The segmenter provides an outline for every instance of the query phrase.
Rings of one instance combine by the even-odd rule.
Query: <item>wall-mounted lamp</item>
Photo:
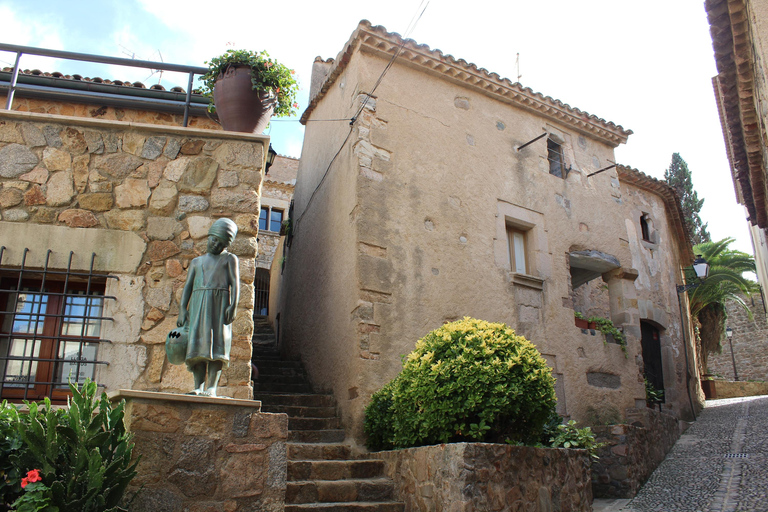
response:
[[[270,168],[274,162],[276,155],[277,157],[277,152],[273,149],[272,145],[270,142],[269,146],[266,159],[265,168],[265,174],[267,174],[268,173]]]
[[[681,324],[684,318],[682,305],[681,294],[700,285],[708,276],[709,272],[709,265],[703,257],[699,256],[693,261],[693,268],[698,280],[697,282],[676,286],[678,297]],[[692,415],[696,419],[695,409],[692,400],[690,388],[690,373],[687,347],[686,332],[685,325],[682,325],[683,339],[683,345],[685,358],[686,372],[686,384]]]

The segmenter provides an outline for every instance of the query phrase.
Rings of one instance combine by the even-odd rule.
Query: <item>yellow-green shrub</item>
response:
[[[375,450],[464,441],[511,441],[532,442],[540,437],[544,426],[555,406],[554,381],[549,367],[534,346],[505,325],[468,318],[437,328],[417,342],[415,350],[405,358],[402,372],[391,382],[374,395],[366,411],[365,429],[369,439],[368,447]]]

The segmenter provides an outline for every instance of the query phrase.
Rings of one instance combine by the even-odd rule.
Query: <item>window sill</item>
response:
[[[517,286],[521,286],[541,291],[543,290],[543,286],[544,280],[540,278],[530,275],[526,274],[514,273],[510,273],[510,277],[513,284]]]

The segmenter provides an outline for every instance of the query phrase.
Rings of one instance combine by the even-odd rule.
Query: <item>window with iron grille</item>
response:
[[[94,379],[96,364],[108,364],[97,359],[99,344],[109,340],[101,339],[102,323],[110,319],[103,315],[104,301],[115,298],[104,296],[107,276],[95,274],[93,268],[94,254],[91,260],[91,269],[86,272],[71,271],[72,253],[67,270],[48,270],[49,250],[44,269],[26,268],[23,262],[20,268],[5,267],[1,262],[5,247],[0,249],[0,396],[13,400],[38,400],[46,396],[55,401],[64,401],[69,393],[68,382],[81,384],[87,378]],[[29,251],[25,249],[23,261]]]

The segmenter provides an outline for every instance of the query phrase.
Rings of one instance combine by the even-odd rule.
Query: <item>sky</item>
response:
[[[735,237],[733,248],[752,253],[744,209],[737,204],[711,82],[716,70],[703,0],[537,0],[475,0],[469,3],[452,0],[349,0],[260,2],[235,0],[169,2],[160,0],[0,0],[0,20],[4,21],[0,42],[77,52],[199,66],[230,48],[268,51],[272,57],[296,71],[301,88],[298,100],[300,113],[307,105],[312,63],[317,56],[334,59],[362,18],[402,35],[423,10],[409,36],[416,41],[516,81],[518,53],[520,84],[635,132],[615,152],[617,161],[661,180],[675,151],[687,162],[699,197],[705,199],[701,214],[714,240]],[[22,68],[144,82],[148,86],[160,81],[167,88],[178,85],[186,88],[186,77],[138,69],[26,56],[22,58]],[[267,132],[278,154],[300,157],[303,131],[297,117],[272,121]],[[11,66],[14,56],[0,51],[0,67]]]

